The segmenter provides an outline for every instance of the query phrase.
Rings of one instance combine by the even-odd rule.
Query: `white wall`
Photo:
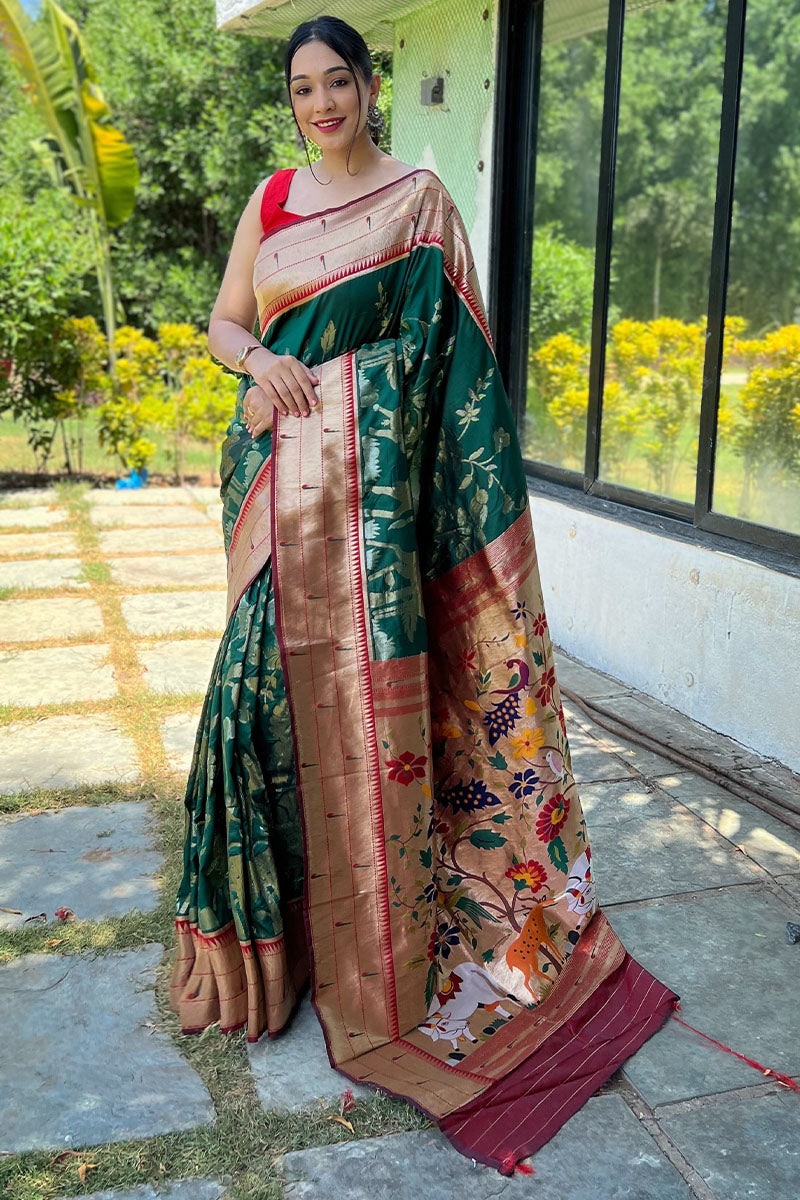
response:
[[[753,562],[568,506],[560,501],[532,495],[531,509],[547,614],[553,640],[571,654],[765,755],[775,757],[795,771],[800,768],[800,580]]]

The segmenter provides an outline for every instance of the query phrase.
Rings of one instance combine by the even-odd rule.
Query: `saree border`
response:
[[[409,256],[419,247],[435,247],[442,251],[445,275],[493,351],[494,345],[483,302],[475,264],[470,248],[451,220],[457,209],[448,191],[434,173],[420,168],[402,179],[415,181],[408,195],[381,206],[359,210],[357,206],[368,196],[331,210],[332,220],[324,213],[302,219],[318,223],[318,228],[311,228],[300,237],[290,237],[298,222],[281,224],[269,233],[273,245],[261,244],[253,266],[253,287],[259,303],[259,327],[262,340],[275,320],[283,313],[320,295],[343,280],[355,277]],[[353,260],[353,249],[366,233],[378,242],[378,248],[370,254]],[[354,236],[348,237],[348,226],[367,222],[367,230],[353,230]],[[415,184],[420,174],[429,178],[419,189]],[[286,244],[274,243],[286,231]],[[272,257],[272,267],[265,271],[266,261]],[[345,213],[342,221],[336,222],[337,213]]]
[[[304,848],[304,913],[312,970],[312,1004],[322,1025],[331,1065],[353,1058],[361,1038],[370,1046],[386,1042],[398,1029],[385,856],[382,846],[381,781],[368,683],[370,650],[359,499],[360,469],[352,355],[344,355],[319,367],[319,416],[313,421],[288,424],[296,433],[284,432],[287,422],[276,413],[271,499],[276,630],[290,710]],[[334,897],[331,878],[337,838],[350,871],[350,895]],[[366,790],[370,819],[359,827],[350,819],[357,793],[356,811],[361,812]],[[336,968],[360,983],[343,1000]],[[324,776],[318,760],[324,749],[342,760]],[[338,1007],[325,1002],[329,987],[339,996]],[[340,705],[351,701],[350,718],[342,722]],[[323,964],[315,947],[330,947]],[[379,899],[374,912],[367,903],[370,894]],[[331,589],[338,590],[337,602],[330,602]],[[315,552],[308,555],[306,541],[312,541]],[[325,504],[326,490],[335,498]]]
[[[525,1078],[526,1067],[549,1041],[582,1015],[588,1020],[594,1012],[594,996],[621,965],[626,952],[602,913],[595,914],[566,963],[563,978],[535,1010],[521,1012],[460,1064],[445,1062],[424,1045],[413,1023],[401,1034],[392,948],[382,806],[383,788],[388,786],[376,745],[377,717],[400,717],[393,705],[421,712],[420,690],[427,671],[423,656],[390,664],[370,662],[360,506],[360,464],[353,356],[345,355],[320,369],[321,420],[299,426],[277,417],[271,496],[277,634],[291,715],[304,846],[304,917],[311,960],[312,1004],[321,1025],[330,1063],[350,1079],[402,1096],[436,1121],[456,1112],[468,1117],[471,1103],[512,1079]],[[464,604],[474,605],[489,572],[495,582],[488,601],[512,579],[525,578],[532,568],[535,553],[527,508],[505,535],[447,575],[445,584],[461,590]],[[335,898],[330,883],[341,819],[355,788],[362,814],[367,800],[369,811],[368,859],[348,858],[352,895]],[[331,715],[346,690],[355,698],[347,713],[343,759],[359,764],[349,770],[350,794],[341,784],[335,759],[323,779],[319,754],[338,754]],[[371,871],[371,884],[363,876],[359,885],[376,901],[358,930],[355,875],[358,870]],[[379,976],[385,1005],[377,1020],[366,989],[364,980]],[[313,557],[302,552],[311,544],[325,548]],[[339,861],[353,853],[342,839]],[[342,993],[345,978],[358,984]]]
[[[271,455],[260,468],[243,502],[232,531],[230,544],[227,554],[227,580],[226,621],[229,621],[244,593],[269,560],[271,553],[271,520],[269,496],[269,487],[271,472]]]

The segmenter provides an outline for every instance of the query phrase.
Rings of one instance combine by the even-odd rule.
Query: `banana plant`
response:
[[[18,0],[0,0],[0,36],[23,78],[23,86],[40,115],[46,131],[33,148],[45,159],[54,183],[67,187],[86,215],[95,251],[95,262],[109,347],[110,369],[114,374],[114,342],[116,303],[112,276],[109,229],[122,224],[133,211],[139,174],[133,148],[111,122],[110,111],[92,68],[77,23],[52,0],[45,0],[38,20],[31,22]]]

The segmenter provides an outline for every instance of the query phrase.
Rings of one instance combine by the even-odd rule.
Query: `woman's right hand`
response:
[[[281,414],[307,417],[319,401],[313,389],[319,382],[319,378],[312,369],[290,354],[275,354],[263,347],[263,352],[257,348],[249,357],[248,369],[251,376]]]

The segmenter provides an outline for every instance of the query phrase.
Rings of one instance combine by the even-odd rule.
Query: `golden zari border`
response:
[[[267,563],[271,554],[271,529],[270,496],[271,460],[267,459],[253,482],[243,503],[233,530],[227,556],[227,622],[247,588]]]

